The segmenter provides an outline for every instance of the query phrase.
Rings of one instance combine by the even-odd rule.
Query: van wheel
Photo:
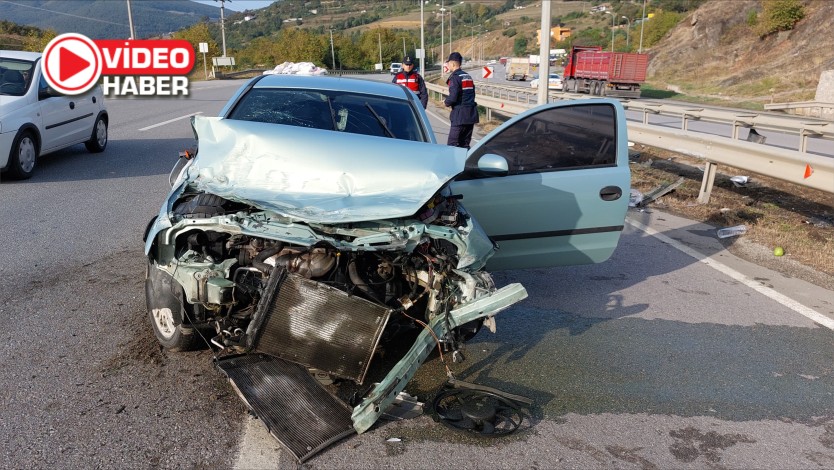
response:
[[[19,179],[21,180],[30,178],[33,174],[37,162],[38,154],[38,145],[33,133],[30,131],[22,131],[15,139],[11,148],[9,159],[8,168],[9,176],[13,179]]]
[[[108,140],[108,128],[107,121],[102,116],[98,116],[94,125],[91,137],[85,144],[86,148],[93,153],[99,153],[105,150]]]

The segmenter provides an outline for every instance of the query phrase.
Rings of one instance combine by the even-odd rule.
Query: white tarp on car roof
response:
[[[187,181],[197,189],[229,199],[244,202],[307,222],[340,223],[384,219],[411,216],[445,184],[464,169],[466,150],[434,144],[283,125],[196,116],[193,123],[200,143],[198,155],[188,171]]]
[[[297,63],[289,62],[285,62],[278,65],[273,69],[267,70],[262,73],[266,75],[328,75],[327,69],[321,68],[310,62],[303,62]]]

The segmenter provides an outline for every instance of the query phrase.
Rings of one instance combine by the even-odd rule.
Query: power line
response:
[[[127,26],[129,25],[99,19],[95,18],[86,17],[78,15],[62,12],[34,6],[22,4],[14,2],[7,0],[0,0],[0,3],[6,3],[17,6],[27,8],[45,11],[52,13],[83,19],[104,23],[122,26]]]

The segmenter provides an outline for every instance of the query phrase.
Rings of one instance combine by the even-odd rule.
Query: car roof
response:
[[[396,99],[409,100],[404,87],[387,82],[381,82],[329,76],[283,75],[266,75],[255,84],[253,88],[299,88],[341,91],[364,94],[372,94]]]
[[[41,57],[43,55],[39,52],[15,51],[2,50],[0,53],[0,58],[20,59],[24,60],[33,61]]]

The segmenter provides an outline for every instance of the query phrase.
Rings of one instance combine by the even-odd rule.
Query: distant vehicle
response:
[[[487,64],[488,65],[494,65],[498,62],[497,61],[493,59],[494,60],[489,60]]]
[[[391,63],[391,65],[389,69],[390,74],[393,75],[398,73],[403,70],[402,69],[402,64],[400,63]]]
[[[499,60],[500,64],[504,66],[506,66],[508,58],[506,57],[501,57]]]
[[[604,52],[600,46],[573,46],[564,71],[564,91],[586,93],[594,95],[633,98],[640,97],[640,85],[645,81],[648,63],[648,55],[635,53]]]
[[[108,140],[108,118],[101,89],[98,85],[85,93],[73,96],[62,95],[48,86],[42,75],[41,53],[12,51],[0,51],[0,142],[0,169],[13,179],[31,178],[40,156],[83,142],[89,151],[96,153],[104,151]]]
[[[562,77],[558,74],[554,73],[550,73],[548,81],[548,88],[556,90],[562,90],[563,86]],[[538,88],[539,84],[539,78],[537,77],[530,82],[532,88]]]
[[[515,80],[526,81],[530,73],[530,63],[528,57],[513,57],[507,59],[506,71],[505,76],[506,80]]]

